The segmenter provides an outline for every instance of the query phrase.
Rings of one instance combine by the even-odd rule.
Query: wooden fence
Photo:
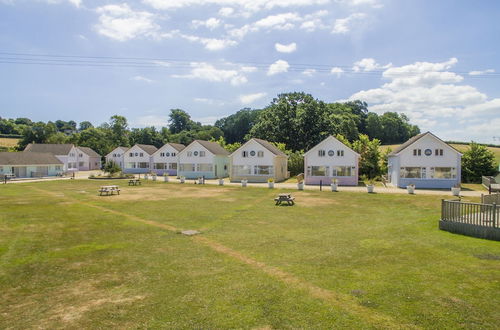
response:
[[[441,220],[439,225],[440,229],[452,232],[476,237],[496,240],[500,240],[500,205],[492,204],[464,202],[459,200],[442,200]]]

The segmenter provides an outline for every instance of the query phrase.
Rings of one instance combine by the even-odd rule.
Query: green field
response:
[[[20,139],[12,138],[0,138],[0,147],[7,147],[7,148],[11,147],[15,147],[17,144],[19,140]]]
[[[224,187],[147,181],[142,187],[128,187],[121,182],[121,196],[99,197],[96,189],[106,183],[87,180],[61,181],[0,185],[0,328],[255,328],[259,329],[284,328],[430,328],[434,329],[467,328],[498,329],[500,294],[500,243],[438,231],[440,196],[304,191],[295,193],[297,205],[292,207],[275,207],[272,199],[279,191],[259,188]],[[184,229],[198,229],[202,234],[190,237],[179,234]]]

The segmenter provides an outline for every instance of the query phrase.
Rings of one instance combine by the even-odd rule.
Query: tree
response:
[[[191,119],[190,115],[185,111],[181,109],[171,109],[169,117],[169,127],[170,131],[174,134],[179,133],[183,131],[190,130],[196,125]]]
[[[109,161],[104,165],[103,170],[105,173],[109,173],[112,176],[116,173],[120,172],[121,170],[120,166],[115,162],[113,161]]]
[[[262,110],[252,110],[248,108],[244,108],[233,114],[227,117],[220,119],[215,122],[215,126],[219,128],[223,131],[225,140],[229,143],[244,142],[247,135],[258,120],[259,115]]]
[[[124,116],[115,115],[110,118],[109,129],[110,129],[109,134],[110,141],[113,146],[129,146],[128,134],[129,135],[127,119]]]
[[[491,176],[495,174],[498,166],[495,162],[495,157],[493,153],[484,146],[471,142],[467,151],[463,153],[462,160],[462,180],[465,182],[470,182],[477,183],[481,182],[481,176]]]
[[[79,124],[79,131],[81,131],[85,130],[89,128],[93,128],[93,126],[91,122],[87,121],[84,121]]]
[[[365,133],[372,138],[376,138],[380,140],[382,140],[383,136],[383,129],[379,116],[375,113],[371,112],[367,114],[366,123],[366,129]]]
[[[353,142],[351,146],[353,150],[360,154],[359,168],[359,172],[360,176],[365,175],[369,178],[375,178],[381,174],[381,157],[379,149],[380,145],[380,141],[377,139],[370,140],[368,136],[364,134],[360,134],[359,139]]]

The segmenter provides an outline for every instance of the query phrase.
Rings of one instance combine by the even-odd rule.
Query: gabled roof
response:
[[[306,152],[304,154],[305,157],[308,154],[322,143],[329,139],[332,139],[338,142],[343,145],[349,150],[355,154],[359,156],[360,156],[358,153],[338,139],[332,135],[329,136],[317,144]]]
[[[183,150],[186,146],[182,145],[184,144],[170,143],[166,143],[171,146],[178,151],[178,152]]]
[[[429,132],[422,133],[415,136],[411,138],[396,148],[392,152],[387,155],[390,156],[395,156],[423,137],[429,135],[451,148],[453,150],[460,154],[461,154],[458,150],[448,144],[430,132],[428,131]]]
[[[274,154],[274,155],[279,156],[283,156],[287,157],[287,155],[280,150],[273,144],[265,140],[254,138],[250,139],[253,140],[257,142]]]
[[[118,149],[123,153],[124,153],[130,148],[128,147],[124,147],[121,146],[117,147],[112,150],[106,155],[106,157],[108,156]]]
[[[229,152],[221,146],[217,142],[213,142],[201,140],[196,140],[191,143],[197,142],[207,149],[210,152],[215,155],[221,155],[225,156],[229,155]]]
[[[276,147],[276,146],[269,142],[264,140],[255,138],[251,138],[250,140],[245,143],[239,148],[232,153],[231,155],[233,155],[239,151],[242,148],[252,141],[256,142],[262,146],[275,155],[278,156],[288,157],[288,156]]]
[[[143,150],[150,155],[151,155],[158,150],[155,146],[151,145],[139,144],[134,145],[137,146]]]
[[[33,152],[50,153],[54,155],[68,155],[70,151],[74,146],[73,144],[28,144],[24,150],[26,152]]]
[[[91,157],[102,157],[99,154],[92,149],[88,147],[76,147],[80,150],[87,155]]]
[[[51,153],[27,152],[0,152],[0,165],[52,165],[54,164],[59,165],[63,163]]]

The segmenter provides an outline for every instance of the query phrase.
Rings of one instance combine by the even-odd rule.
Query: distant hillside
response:
[[[450,145],[456,149],[461,152],[465,152],[468,148],[468,143],[450,143]],[[491,146],[487,146],[487,150],[488,149],[494,153],[497,163],[500,163],[500,146],[495,147]],[[398,144],[395,145],[385,145],[381,146],[381,150],[384,151],[388,148],[391,148],[392,151],[400,145]]]

